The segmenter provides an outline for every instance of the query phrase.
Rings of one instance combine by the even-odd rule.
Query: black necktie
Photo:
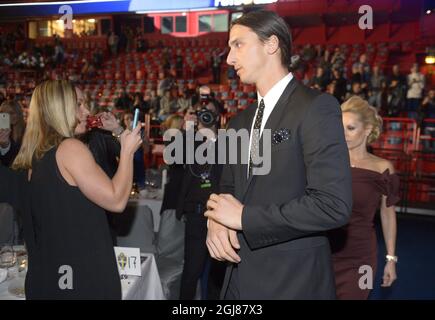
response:
[[[249,170],[249,178],[252,174],[252,169],[254,164],[252,158],[258,155],[258,149],[260,137],[260,132],[263,116],[265,106],[263,98],[260,102],[256,116],[253,129],[252,136],[250,153]]]

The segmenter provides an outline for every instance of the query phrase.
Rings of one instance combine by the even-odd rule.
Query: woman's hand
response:
[[[103,125],[103,129],[111,132],[115,134],[119,135],[122,130],[122,128],[115,117],[111,112],[103,112],[100,116],[101,121]]]
[[[134,131],[126,130],[122,133],[120,137],[121,147],[121,153],[125,152],[125,153],[133,155],[136,151],[142,144],[143,142],[141,136],[141,129],[142,125],[139,121],[137,127],[133,130]]]
[[[384,287],[390,287],[395,280],[397,279],[396,270],[396,263],[393,261],[387,261],[387,262],[384,269],[383,282],[381,286]]]

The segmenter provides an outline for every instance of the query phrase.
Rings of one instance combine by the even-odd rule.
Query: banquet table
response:
[[[14,279],[10,279],[0,283],[0,300],[24,300],[24,298],[16,296],[12,294],[8,291],[8,288],[12,281],[12,280],[16,279],[15,277]],[[24,278],[22,278],[23,284],[24,282]]]
[[[126,279],[121,280],[123,300],[166,300],[163,291],[154,255],[149,253],[141,253],[141,262],[142,276],[130,276]]]
[[[122,296],[122,300],[166,300],[161,284],[160,278],[155,260],[154,255],[150,253],[141,253],[141,276],[129,276],[126,278],[121,280]],[[9,292],[8,288],[12,281],[22,280],[24,284],[24,277],[21,278],[17,277],[10,279],[0,283],[0,300],[24,300],[24,298],[13,295]]]

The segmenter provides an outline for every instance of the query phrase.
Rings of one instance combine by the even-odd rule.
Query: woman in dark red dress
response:
[[[383,234],[387,251],[383,277],[382,287],[390,286],[396,278],[396,265],[397,259],[395,255],[396,235],[397,231],[394,205],[399,201],[399,178],[394,172],[394,168],[389,161],[375,156],[367,151],[367,146],[378,138],[382,125],[382,120],[377,111],[361,98],[354,96],[342,104],[343,120],[346,141],[348,145],[350,159],[352,167],[353,201],[352,214],[348,225],[332,231],[330,237],[336,281],[337,299],[367,299],[370,292],[374,285],[373,280],[376,274],[377,264],[377,243],[374,225],[374,216],[379,207]]]

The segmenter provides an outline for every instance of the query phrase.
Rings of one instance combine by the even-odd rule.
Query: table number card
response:
[[[120,276],[124,275],[141,276],[141,269],[140,250],[139,248],[119,247],[114,247],[117,265]]]

